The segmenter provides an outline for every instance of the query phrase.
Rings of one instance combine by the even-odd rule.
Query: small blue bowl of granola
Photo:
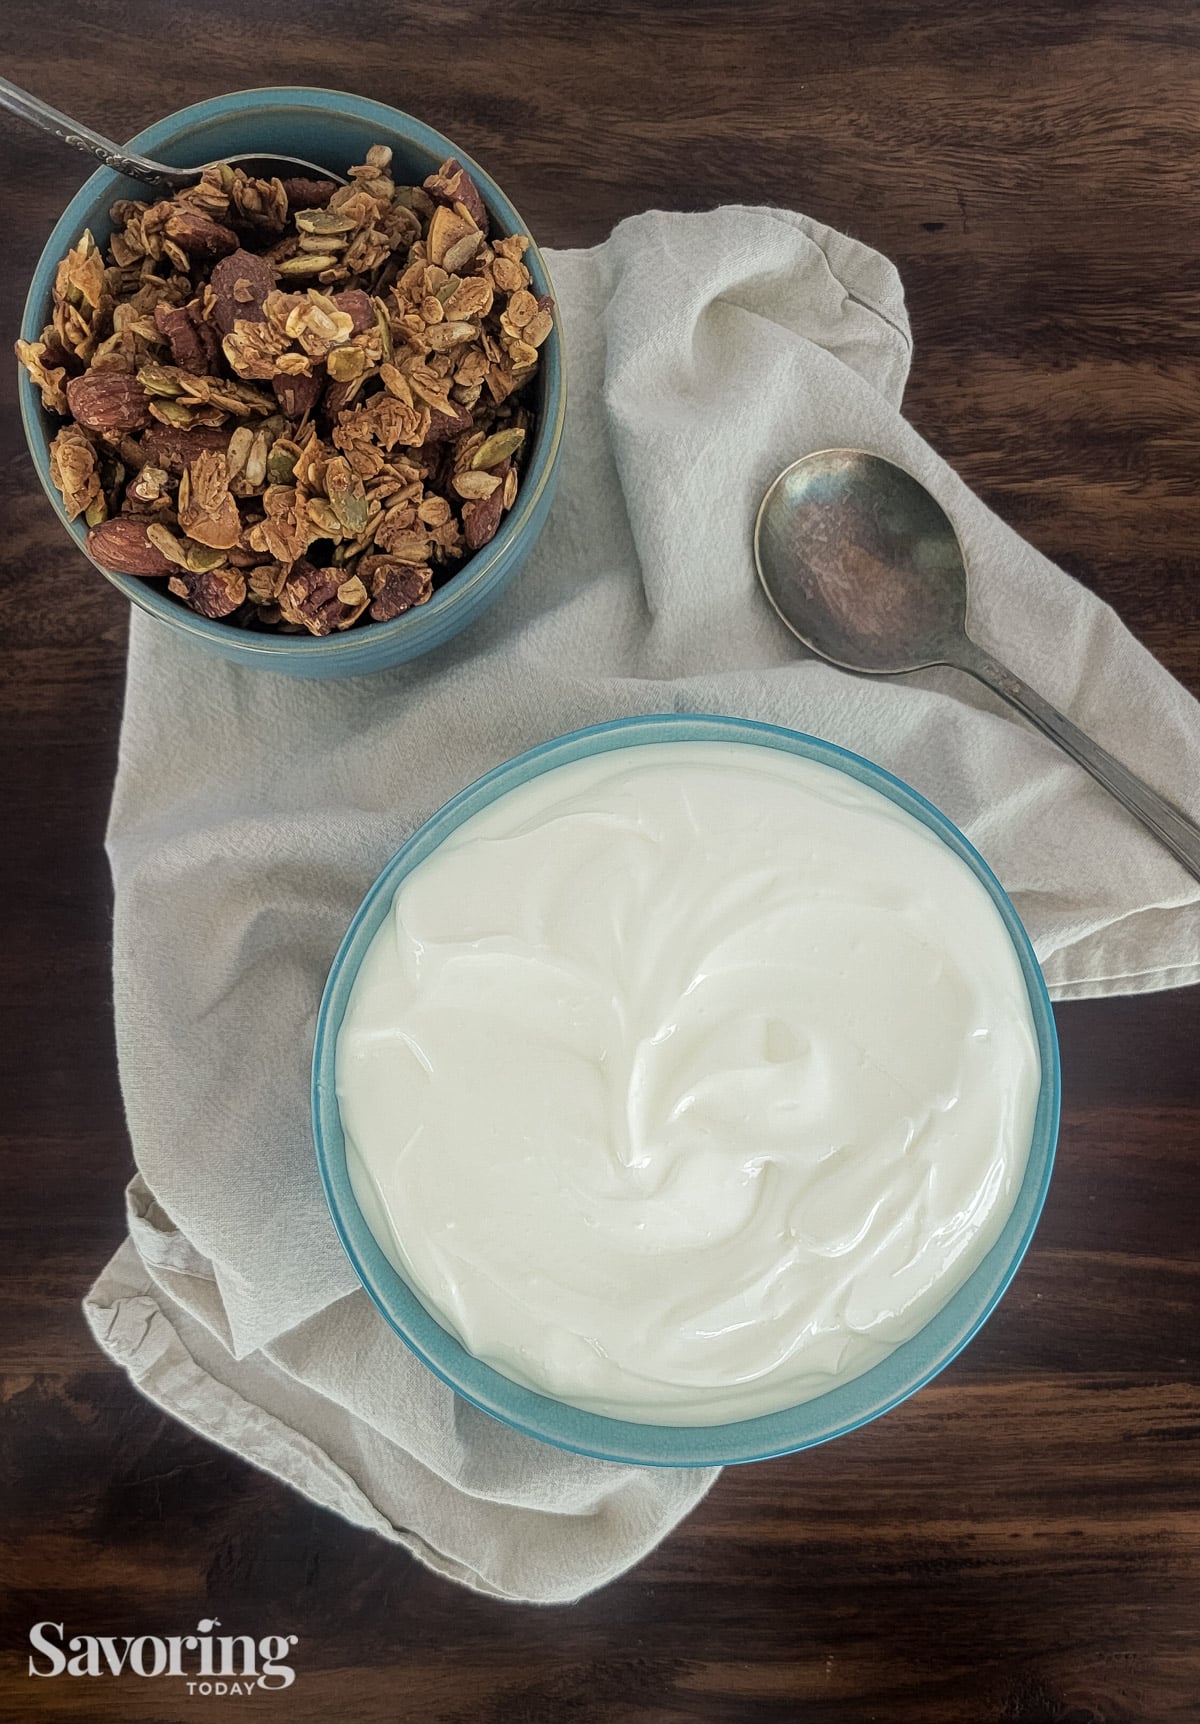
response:
[[[549,513],[561,449],[565,404],[563,349],[549,276],[523,221],[497,184],[448,139],[399,111],[352,95],[302,87],[236,92],[180,111],[138,134],[131,146],[170,163],[213,162],[250,150],[316,160],[350,183],[257,180],[224,166],[172,199],[104,168],[82,186],[50,236],[35,272],[22,323],[20,399],[29,445],[42,485],[76,545],[131,602],[201,646],[237,662],[301,677],[336,677],[378,670],[439,647],[496,601],[525,561]]]

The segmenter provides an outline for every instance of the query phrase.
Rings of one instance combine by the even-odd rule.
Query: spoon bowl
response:
[[[227,156],[190,171],[197,179],[207,168],[223,164],[241,169],[253,177],[263,179],[278,177],[282,179],[311,178],[333,182],[341,186],[348,183],[345,176],[327,167],[296,157],[250,153]],[[168,169],[162,164],[168,174],[184,173],[189,171]]]
[[[810,651],[841,669],[868,675],[896,675],[948,664],[975,676],[1012,705],[1086,770],[1152,832],[1194,878],[1200,879],[1200,826],[1122,764],[967,634],[968,586],[966,560],[951,520],[923,483],[885,457],[856,449],[827,449],[805,456],[784,470],[766,491],[754,527],[754,555],[763,591],[783,622]]]
[[[962,551],[950,519],[923,485],[892,462],[862,451],[834,449],[809,455],[783,471],[764,495],[755,527],[755,558],[764,592],[784,622],[810,650],[840,667],[868,674],[900,674],[948,661],[965,636],[968,579]]]

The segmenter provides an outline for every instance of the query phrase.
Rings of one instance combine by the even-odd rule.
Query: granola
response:
[[[417,187],[394,183],[390,148],[376,144],[342,187],[322,180],[261,180],[223,163],[168,200],[116,203],[107,249],[86,232],[57,267],[51,322],[36,341],[16,347],[49,412],[65,421],[51,443],[51,473],[70,519],[84,518],[91,554],[104,568],[162,582],[185,607],[236,626],[322,636],[389,620],[424,602],[493,536],[515,499],[534,420],[522,398],[554,323],[554,302],[534,292],[523,235],[493,236],[479,189],[454,157]]]

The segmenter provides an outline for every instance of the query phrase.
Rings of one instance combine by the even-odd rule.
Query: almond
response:
[[[307,375],[276,375],[272,380],[272,387],[285,416],[291,419],[300,419],[314,408],[325,384],[325,370],[319,367]]]
[[[194,301],[187,306],[173,307],[161,304],[155,307],[154,318],[157,329],[169,342],[174,362],[180,369],[202,375],[215,371],[220,352],[220,344],[214,331],[201,315],[198,302]]]
[[[436,175],[429,176],[424,183],[424,188],[437,202],[448,205],[461,204],[484,235],[488,230],[487,211],[477,187],[460,163],[453,157],[443,162]]]
[[[284,179],[282,183],[289,207],[293,211],[324,206],[332,195],[339,189],[335,181],[297,177]]]
[[[214,450],[225,453],[230,441],[230,431],[218,428],[201,426],[185,428],[156,424],[142,440],[141,449],[146,461],[177,475],[204,450]]]
[[[149,399],[145,390],[134,376],[106,369],[89,371],[82,376],[70,379],[66,391],[69,408],[76,421],[87,428],[102,432],[122,432],[140,429],[150,424]]]
[[[487,497],[464,505],[462,513],[464,536],[469,550],[476,551],[488,543],[496,535],[503,511],[503,486],[499,486]]]
[[[173,571],[169,589],[192,610],[203,617],[216,620],[230,616],[246,599],[246,580],[241,570],[220,567],[200,572]]]
[[[447,441],[470,429],[472,424],[472,416],[465,408],[453,417],[435,409],[431,409],[429,429],[421,447],[425,447]]]
[[[405,563],[391,556],[370,554],[360,560],[358,572],[372,594],[371,618],[379,622],[388,621],[414,607],[425,603],[432,595],[432,574],[427,566]]]
[[[126,516],[116,516],[89,530],[87,543],[89,552],[102,567],[111,572],[143,577],[165,576],[173,572],[173,565],[149,539],[146,526],[142,521]]]
[[[211,273],[207,300],[209,317],[224,334],[231,334],[236,321],[258,322],[264,319],[263,305],[267,296],[276,286],[276,269],[265,258],[239,249],[218,261]]]
[[[375,323],[375,312],[370,296],[362,289],[349,289],[333,294],[332,299],[337,308],[352,319],[351,335],[362,333],[373,327]]]
[[[194,258],[209,259],[224,257],[238,249],[238,239],[233,231],[196,210],[181,208],[171,215],[165,225],[165,233]]]

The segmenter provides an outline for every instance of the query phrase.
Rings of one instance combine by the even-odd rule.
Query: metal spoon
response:
[[[1200,827],[1102,748],[966,634],[967,576],[964,555],[950,519],[921,483],[885,458],[856,450],[815,452],[788,467],[766,491],[753,535],[755,558],[764,592],[785,624],[812,652],[845,670],[868,675],[896,675],[936,665],[949,665],[970,673],[1008,701],[1111,792],[1196,878],[1200,880]]]
[[[6,79],[0,78],[0,106],[71,146],[97,158],[113,170],[166,191],[178,190],[196,181],[210,163],[195,167],[174,167],[131,152],[52,107]],[[297,157],[248,153],[220,158],[259,177],[317,177],[347,184],[345,177]]]

